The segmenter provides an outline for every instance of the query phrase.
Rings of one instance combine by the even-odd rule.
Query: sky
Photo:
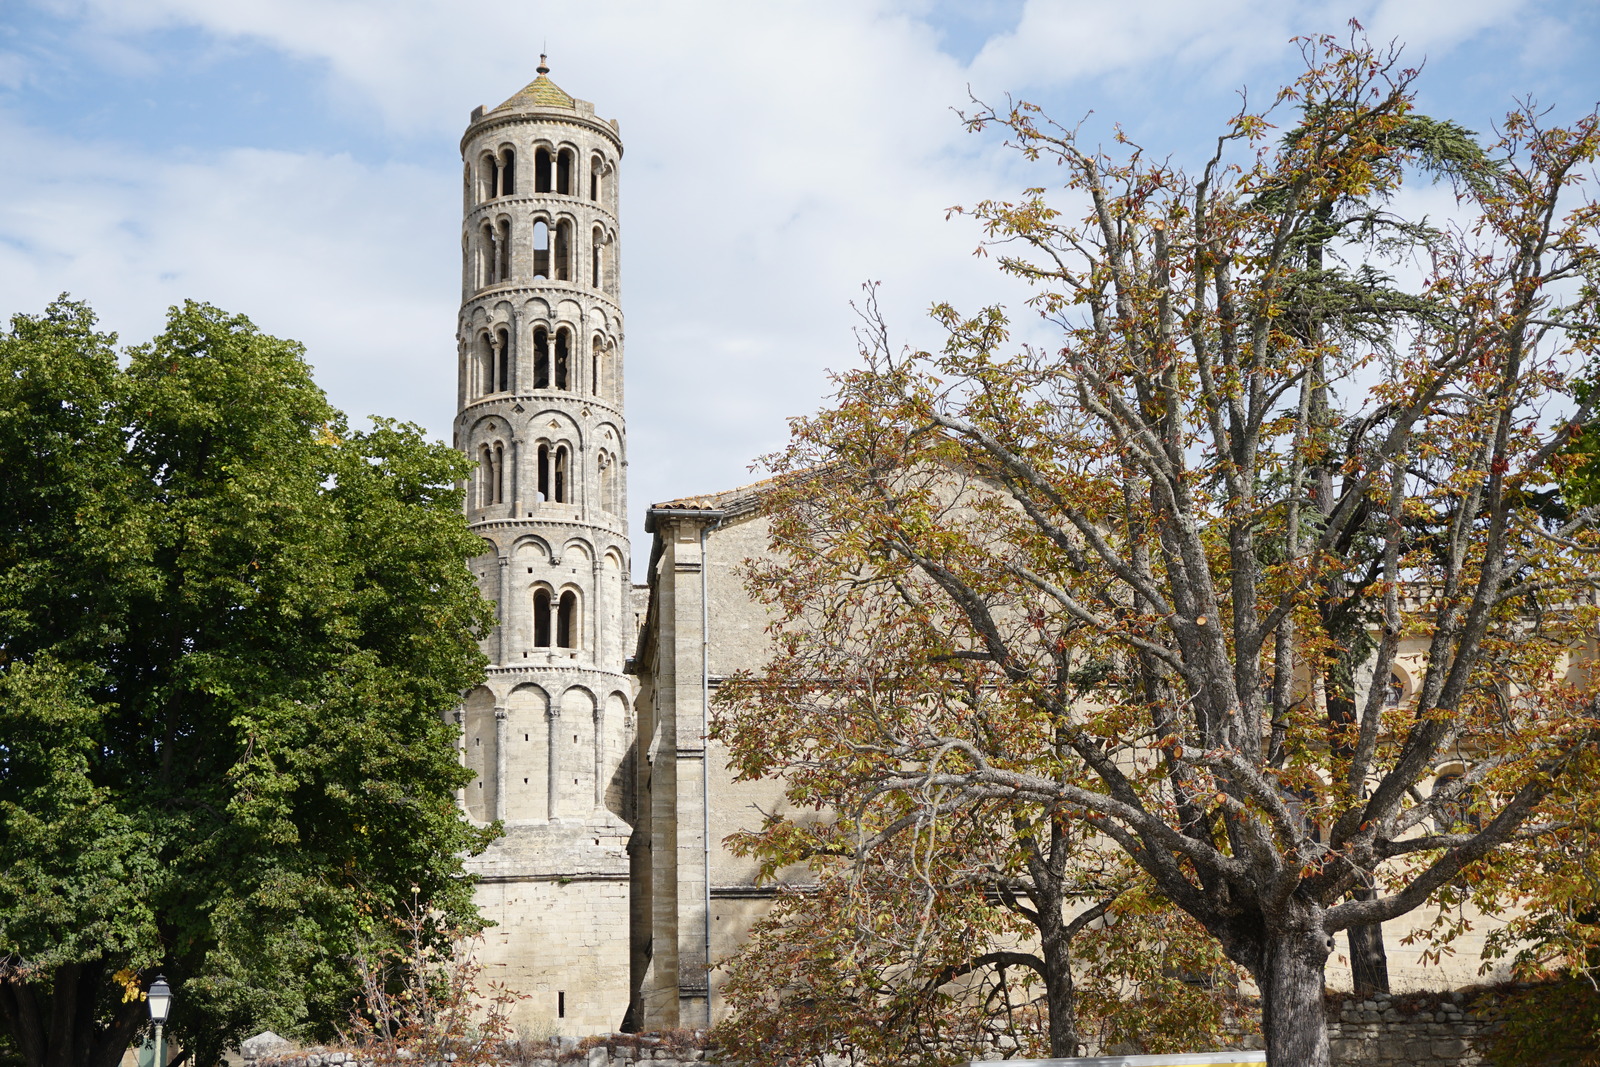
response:
[[[997,302],[1024,319],[1027,293],[975,252],[982,234],[948,208],[1060,182],[1059,172],[1022,161],[995,133],[966,133],[958,113],[976,101],[1031,100],[1093,142],[1121,130],[1148,151],[1183,163],[1202,157],[1241,98],[1264,102],[1301,68],[1296,35],[1347,32],[1353,17],[1375,41],[1403,43],[1407,63],[1421,66],[1420,109],[1484,132],[1519,98],[1532,97],[1558,121],[1574,120],[1600,102],[1600,4],[1590,0],[826,0],[518,0],[0,0],[0,313],[37,312],[62,291],[89,302],[126,344],[157,333],[168,305],[194,297],[249,316],[263,331],[303,341],[322,387],[352,418],[375,414],[414,421],[444,439],[454,412],[461,211],[459,140],[474,105],[494,106],[530,81],[544,51],[555,83],[621,124],[621,253],[632,523],[636,543],[650,502],[727,489],[759,477],[750,464],[785,443],[788,418],[816,410],[828,391],[828,372],[853,365],[855,310],[864,283],[877,282],[893,337],[923,348],[941,343],[926,309],[946,300],[964,311]]]

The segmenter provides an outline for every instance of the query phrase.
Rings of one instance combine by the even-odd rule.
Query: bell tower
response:
[[[628,870],[623,763],[634,691],[623,669],[631,628],[618,240],[618,165],[623,151],[617,125],[553,84],[542,55],[536,79],[495,109],[476,108],[461,142],[464,191],[462,299],[458,322],[458,399],[453,441],[475,464],[467,489],[466,516],[485,544],[474,566],[483,594],[497,605],[497,625],[484,644],[491,663],[485,684],[467,695],[460,710],[463,760],[476,775],[461,798],[468,816],[479,823],[503,820],[506,835],[468,865],[479,878],[478,901],[486,919],[485,976],[531,996],[517,1007],[518,1022],[572,1035],[618,1029],[628,1005]]]

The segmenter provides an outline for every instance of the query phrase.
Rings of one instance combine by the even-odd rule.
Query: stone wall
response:
[[[1376,996],[1368,1000],[1330,999],[1328,1024],[1333,1063],[1338,1067],[1493,1067],[1477,1050],[1477,1043],[1498,1025],[1497,1001],[1492,994],[1451,992]],[[683,1030],[656,1034],[614,1034],[580,1040],[561,1036],[546,1041],[514,1043],[505,1067],[696,1067],[708,1067],[704,1031]],[[286,1045],[251,1039],[241,1049],[246,1067],[369,1067],[357,1054],[324,1049],[292,1050]],[[1243,1042],[1244,1047],[1260,1047],[1259,1040]],[[449,1067],[420,1064],[416,1067]]]
[[[1476,1042],[1491,1033],[1498,1024],[1497,1006],[1492,996],[1452,992],[1439,994],[1380,995],[1361,1001],[1347,999],[1329,1004],[1329,1036],[1333,1062],[1340,1067],[1382,1067],[1386,1065],[1409,1067],[1486,1067],[1491,1063],[1477,1051]]]

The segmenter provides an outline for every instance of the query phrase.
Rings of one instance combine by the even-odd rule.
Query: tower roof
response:
[[[545,56],[541,54],[538,76],[524,88],[493,110],[497,111],[520,106],[574,108],[574,99],[549,79]]]

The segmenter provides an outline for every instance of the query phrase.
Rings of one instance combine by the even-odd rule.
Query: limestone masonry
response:
[[[496,108],[475,110],[461,144],[464,167],[463,274],[458,330],[458,397],[454,444],[477,462],[467,490],[467,518],[486,544],[474,566],[484,594],[497,605],[498,626],[486,642],[491,664],[485,684],[467,695],[460,710],[463,761],[478,775],[460,798],[469,817],[480,823],[504,820],[506,836],[469,865],[480,880],[478,902],[493,926],[483,953],[489,976],[528,994],[523,1019],[569,1033],[607,1032],[620,1024],[628,1003],[628,840],[622,767],[631,734],[632,683],[624,674],[625,638],[632,635],[626,518],[626,439],[622,408],[623,324],[617,297],[619,128],[552,84],[542,63],[535,81]]]

